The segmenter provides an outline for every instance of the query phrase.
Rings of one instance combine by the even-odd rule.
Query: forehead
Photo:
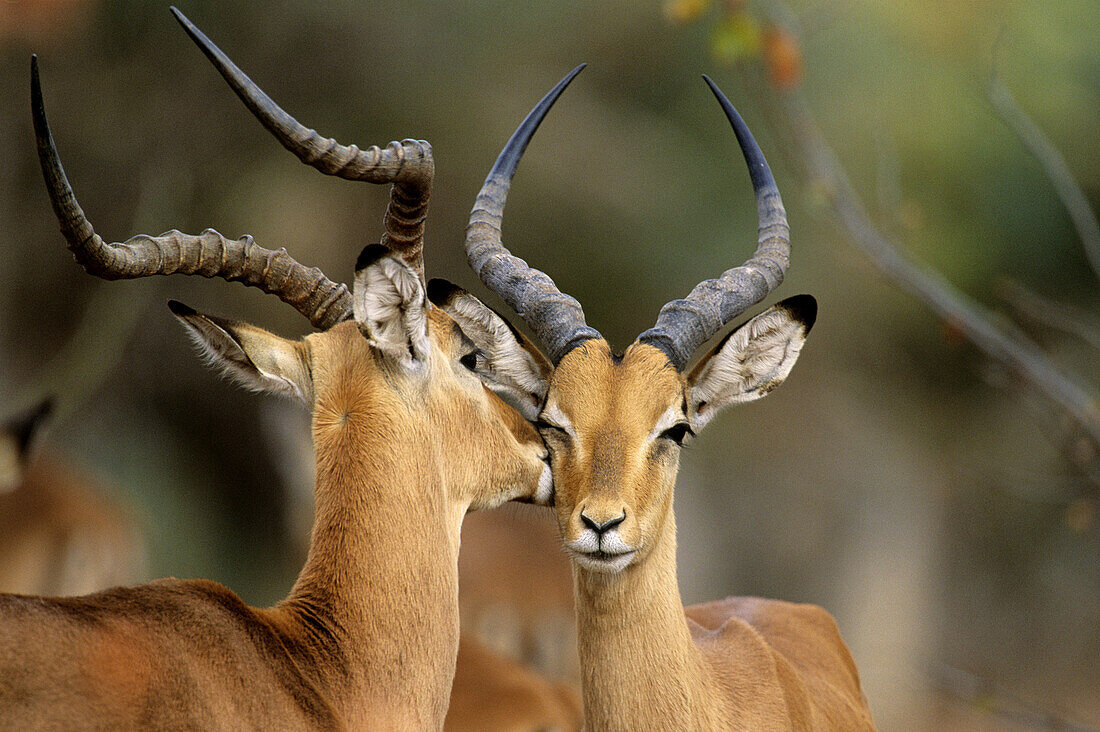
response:
[[[548,394],[547,407],[556,407],[566,414],[577,428],[611,419],[621,424],[636,424],[647,432],[655,421],[671,407],[681,407],[684,400],[684,380],[661,351],[646,344],[633,343],[620,360],[613,357],[606,341],[600,339],[586,342],[566,355],[554,370]]]

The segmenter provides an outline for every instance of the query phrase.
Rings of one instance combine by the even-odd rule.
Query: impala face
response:
[[[552,375],[544,406],[536,423],[549,449],[555,481],[555,509],[564,546],[578,565],[595,572],[616,573],[645,557],[670,511],[681,442],[690,431],[684,381],[660,351],[643,343],[631,346],[621,358],[614,357],[603,339],[587,341],[564,357]]]
[[[646,557],[664,534],[682,441],[703,427],[724,405],[760,399],[781,383],[791,371],[816,315],[816,302],[810,295],[796,296],[775,305],[732,331],[688,373],[687,367],[699,346],[781,284],[789,262],[789,229],[778,189],[763,155],[738,112],[710,79],[703,76],[734,130],[752,180],[759,218],[757,250],[748,261],[696,286],[686,297],[664,305],[654,326],[642,333],[621,357],[614,355],[600,333],[586,324],[579,302],[558,290],[550,278],[511,254],[502,243],[501,224],[507,192],[519,161],[534,132],[581,66],[569,74],[540,101],[511,137],[487,177],[471,213],[466,238],[467,261],[486,285],[528,322],[546,353],[512,329],[523,356],[511,359],[512,374],[489,374],[487,382],[536,423],[551,453],[557,516],[565,548],[583,570],[617,573]],[[495,339],[510,326],[466,292],[450,287],[432,299],[454,317],[475,341]]]
[[[553,491],[545,446],[533,426],[481,383],[476,369],[487,367],[484,356],[447,313],[426,304],[415,271],[380,245],[372,245],[367,259],[361,258],[354,289],[357,317],[299,341],[287,340],[250,325],[198,313],[179,303],[171,303],[172,310],[210,361],[219,365],[233,378],[250,387],[295,398],[313,410],[317,458],[323,464],[326,456],[362,453],[359,462],[407,474],[430,471],[429,478],[453,498],[475,509],[492,508],[511,499],[547,503]],[[407,437],[426,445],[423,454],[381,455],[363,448],[394,441],[405,443]],[[423,496],[409,496],[410,507],[423,502]]]

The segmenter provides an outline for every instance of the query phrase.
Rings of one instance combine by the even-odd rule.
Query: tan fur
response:
[[[563,429],[544,428],[555,480],[555,504],[562,540],[574,558],[574,580],[586,724],[593,730],[675,729],[680,730],[849,730],[873,728],[854,664],[830,616],[819,607],[750,598],[735,598],[683,608],[677,584],[675,522],[671,505],[680,449],[671,441],[654,436],[659,421],[687,420],[691,383],[672,367],[663,353],[648,345],[636,343],[616,362],[604,340],[591,340],[564,356],[552,376],[541,418]],[[615,532],[618,547],[634,549],[619,572],[584,557],[582,512],[598,523],[626,514]]]
[[[437,729],[442,726],[458,647],[457,560],[461,520],[467,510],[533,495],[544,468],[544,449],[534,430],[455,361],[462,336],[448,315],[429,312],[427,374],[416,377],[386,365],[351,321],[306,338],[296,347],[305,373],[311,374],[317,468],[315,520],[308,560],[288,598],[270,610],[250,608],[228,589],[204,580],[166,580],[74,598],[0,597],[0,726],[22,729],[107,727],[111,728],[282,729]]]

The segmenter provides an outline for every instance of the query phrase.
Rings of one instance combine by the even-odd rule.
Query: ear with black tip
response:
[[[486,356],[478,368],[478,374],[489,387],[530,421],[536,420],[553,367],[535,345],[500,315],[462,288],[442,279],[433,279],[428,282],[427,291],[430,301],[453,318],[463,331]]]
[[[363,334],[375,348],[391,361],[405,368],[416,368],[427,360],[430,349],[427,331],[427,303],[423,284],[417,272],[402,259],[382,245],[372,244],[363,249],[357,261],[353,291],[353,306],[354,318]]]
[[[207,361],[233,380],[252,390],[290,397],[308,404],[312,399],[312,381],[309,375],[306,347],[303,343],[284,339],[259,328],[244,323],[202,314],[177,301],[169,300],[168,307],[185,328]]]
[[[45,421],[53,411],[53,398],[47,398],[25,411],[12,416],[0,424],[0,494],[14,489],[22,483],[28,454]]]
[[[727,405],[752,401],[768,394],[785,380],[796,362],[806,338],[816,319],[817,303],[811,295],[799,295],[784,300],[748,321],[733,331],[695,366],[687,378],[689,390],[689,419],[693,429],[697,431],[707,424],[720,409]]]
[[[26,453],[34,439],[39,433],[43,424],[53,411],[54,407],[54,401],[52,397],[47,397],[32,407],[7,419],[0,428],[13,442],[21,455]]]

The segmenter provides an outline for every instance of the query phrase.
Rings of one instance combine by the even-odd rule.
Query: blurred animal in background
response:
[[[579,692],[573,684],[554,682],[518,663],[485,647],[465,630],[460,640],[456,670],[443,732],[533,732],[547,730],[566,732],[581,732],[583,719]]]
[[[541,507],[515,504],[497,511],[472,513],[464,520],[459,565],[459,602],[464,632],[478,639],[487,647],[551,678],[579,683],[579,663],[576,652],[576,629],[573,606],[572,575],[568,560],[561,548],[551,511]]]
[[[33,449],[52,410],[52,400],[45,400],[34,407],[8,418],[0,426],[0,592],[34,595],[80,595],[118,585],[134,584],[147,578],[145,542],[137,521],[122,501],[98,481],[54,455],[36,455]]]

